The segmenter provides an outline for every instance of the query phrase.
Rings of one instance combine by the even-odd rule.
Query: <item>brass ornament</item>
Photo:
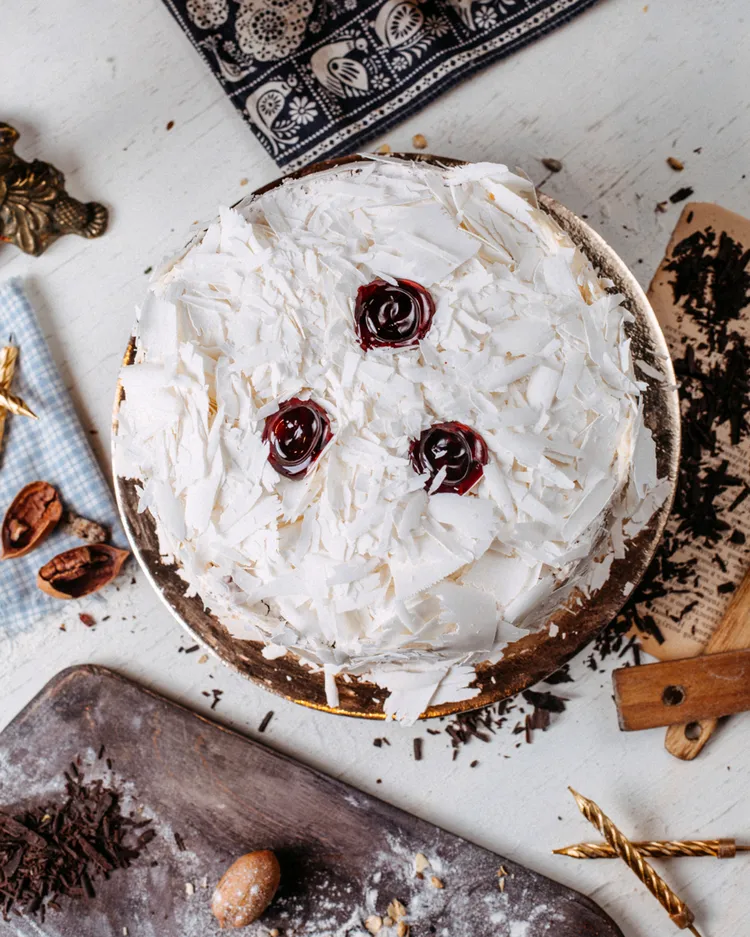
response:
[[[75,234],[87,238],[100,237],[107,228],[108,210],[97,202],[82,203],[66,193],[64,175],[52,165],[36,159],[26,162],[13,151],[20,134],[10,125],[0,122],[0,241],[11,243],[26,253],[38,256],[59,237],[66,234]]]

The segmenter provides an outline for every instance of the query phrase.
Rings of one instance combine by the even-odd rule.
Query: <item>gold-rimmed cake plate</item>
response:
[[[680,444],[679,405],[672,366],[666,342],[646,296],[632,273],[603,239],[579,217],[552,198],[539,193],[539,204],[570,236],[602,276],[611,280],[635,319],[629,331],[633,358],[651,363],[667,377],[659,381],[648,374],[638,375],[649,385],[643,396],[645,421],[655,439],[659,477],[670,480],[670,494],[645,527],[628,543],[624,558],[613,560],[608,581],[590,598],[574,589],[563,606],[551,610],[545,626],[508,646],[500,662],[477,664],[477,695],[471,699],[447,703],[426,710],[424,717],[441,716],[482,707],[516,694],[550,675],[590,642],[611,621],[625,603],[625,591],[637,585],[653,557],[670,512],[676,486]],[[339,706],[327,705],[323,676],[302,665],[291,653],[271,661],[262,656],[262,643],[238,640],[204,606],[199,596],[185,596],[186,584],[174,565],[162,562],[154,520],[149,512],[138,513],[138,482],[117,475],[117,451],[113,451],[115,492],[122,520],[136,558],[165,605],[190,634],[234,670],[279,695],[306,706],[335,713],[368,718],[384,718],[383,701],[387,691],[358,677],[338,681]],[[283,177],[255,191],[260,195],[286,181],[363,159],[359,155],[319,163]],[[420,154],[394,154],[391,159],[406,159],[443,165],[459,165],[462,161]],[[118,381],[113,420],[113,450],[123,389]],[[122,363],[132,365],[136,354],[135,339],[130,340]]]

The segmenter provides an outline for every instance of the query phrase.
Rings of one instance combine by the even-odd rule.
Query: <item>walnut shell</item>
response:
[[[0,559],[19,558],[37,547],[56,526],[62,515],[62,503],[58,493],[52,485],[43,481],[35,481],[25,486],[16,496],[7,511],[3,520],[1,536],[2,548]]]
[[[212,910],[221,927],[241,928],[249,925],[260,917],[272,901],[280,881],[280,868],[274,852],[268,850],[260,850],[243,855],[230,866],[219,881],[212,898]]]
[[[39,570],[37,577],[37,586],[46,593],[59,599],[74,599],[90,594],[102,588],[115,578],[129,555],[128,551],[120,550],[107,544],[94,544],[70,549],[54,557]]]

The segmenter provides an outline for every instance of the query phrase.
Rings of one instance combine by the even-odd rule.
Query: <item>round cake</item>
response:
[[[506,644],[541,625],[574,584],[589,592],[605,583],[612,560],[661,503],[668,489],[658,481],[654,441],[642,418],[642,383],[636,377],[625,326],[633,319],[588,260],[537,203],[532,183],[498,164],[472,164],[447,168],[410,160],[366,158],[284,183],[227,209],[180,254],[155,272],[138,319],[136,361],[121,372],[123,394],[115,445],[116,473],[140,482],[140,509],[152,513],[164,561],[176,563],[189,589],[237,639],[263,641],[268,658],[291,653],[325,673],[329,703],[335,704],[337,674],[363,675],[390,691],[385,711],[409,721],[431,705],[472,697],[475,663],[499,658]]]

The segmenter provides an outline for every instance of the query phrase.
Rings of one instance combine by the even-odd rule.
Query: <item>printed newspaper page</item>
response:
[[[750,221],[711,203],[687,203],[670,241],[667,252],[647,292],[669,344],[680,390],[683,425],[682,464],[677,503],[669,522],[662,554],[669,558],[661,576],[664,594],[648,600],[643,607],[663,635],[664,643],[640,634],[644,650],[661,660],[700,655],[750,563]]]

